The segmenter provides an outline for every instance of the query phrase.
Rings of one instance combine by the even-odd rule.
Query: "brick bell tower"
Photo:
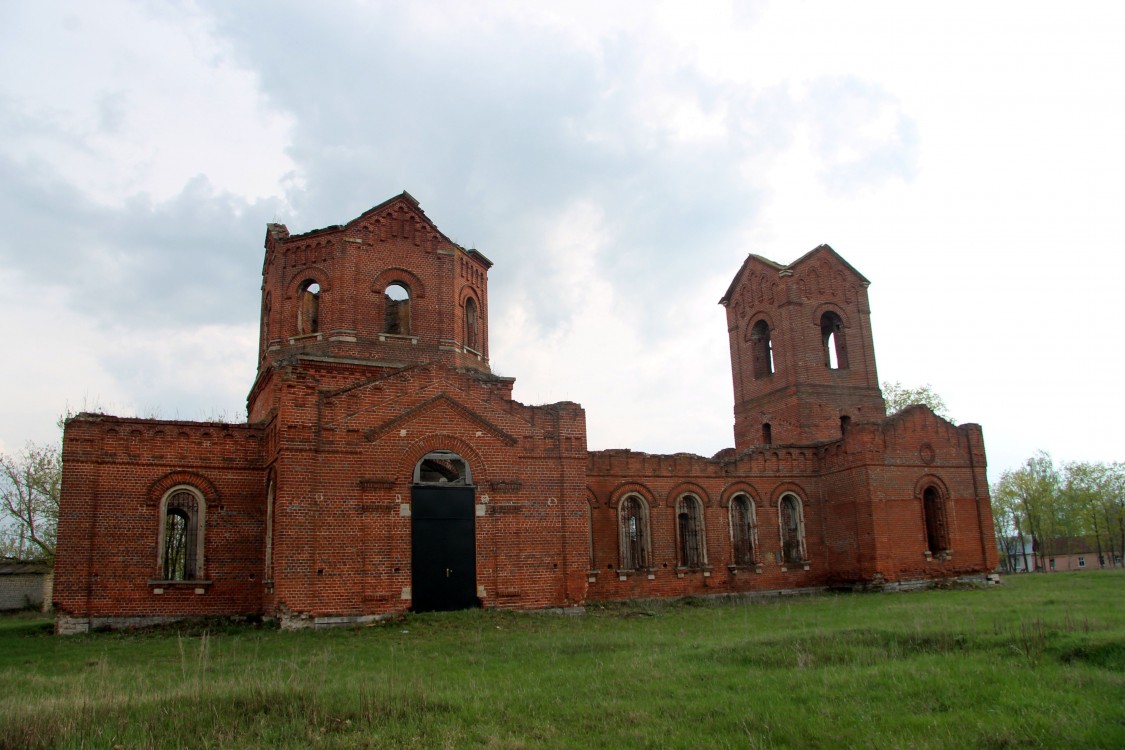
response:
[[[268,224],[265,240],[258,375],[247,402],[251,423],[264,418],[277,404],[277,390],[271,386],[271,371],[303,361],[374,364],[399,369],[416,364],[435,363],[488,374],[488,272],[493,263],[476,249],[465,249],[449,239],[428,219],[415,198],[404,192],[346,223],[291,236],[284,224]]]
[[[793,263],[784,266],[757,255],[748,256],[720,302],[726,309],[735,399],[735,447],[739,452],[758,446],[774,444],[806,444],[839,438],[852,422],[885,419],[885,406],[879,386],[874,354],[867,289],[869,282],[828,245],[820,245]]]

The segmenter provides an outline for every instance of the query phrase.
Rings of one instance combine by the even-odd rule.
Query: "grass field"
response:
[[[997,587],[904,593],[799,597],[749,604],[697,600],[591,607],[585,616],[569,617],[476,611],[418,616],[363,629],[289,633],[246,625],[65,637],[52,637],[47,619],[25,615],[0,617],[0,748],[484,747],[931,748],[1125,748],[1125,572],[1097,572],[1011,577]]]

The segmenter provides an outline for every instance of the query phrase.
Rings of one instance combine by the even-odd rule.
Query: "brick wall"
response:
[[[585,420],[580,406],[566,403],[532,408],[507,399],[485,378],[429,364],[401,372],[369,367],[365,383],[337,393],[324,385],[350,379],[330,363],[308,364],[286,382],[280,420],[285,425],[276,462],[277,491],[274,521],[274,605],[280,610],[320,617],[387,613],[410,608],[411,484],[415,465],[431,450],[451,450],[469,462],[479,508],[476,529],[478,586],[484,606],[529,608],[577,604],[585,598],[584,515]]]
[[[654,455],[619,450],[590,453],[586,490],[592,519],[591,599],[677,596],[946,578],[993,570],[997,565],[981,435],[979,425],[954,426],[922,407],[915,407],[882,423],[856,424],[843,439],[817,445],[754,449],[735,455],[732,451],[711,459],[686,454]],[[619,572],[621,556],[618,505],[627,494],[641,495],[649,509],[651,562],[647,570]],[[695,570],[678,567],[675,503],[686,492],[703,500],[708,564]],[[740,492],[753,499],[756,509],[759,564],[742,568],[735,565],[730,516],[730,499]],[[789,492],[802,499],[807,564],[782,563],[779,500]],[[928,486],[941,491],[950,542],[947,550],[929,550],[922,496]]]
[[[263,521],[264,474],[260,464],[262,430],[254,426],[120,418],[81,413],[67,422],[64,434],[63,475],[55,571],[54,604],[61,614],[85,617],[114,616],[171,616],[247,614],[260,612],[261,544]],[[159,503],[166,492],[177,485],[190,485],[201,491],[206,501],[206,551],[200,583],[155,583],[162,578],[157,542],[163,520]]]
[[[721,301],[726,306],[735,396],[735,445],[738,451],[766,443],[762,425],[769,423],[773,444],[799,444],[830,440],[840,436],[842,416],[854,422],[880,419],[886,414],[879,388],[871,331],[866,279],[824,244],[786,267],[755,255],[749,256]],[[840,358],[835,369],[827,365],[822,324],[825,314],[839,319]],[[771,374],[755,340],[760,325],[769,329],[773,365]]]
[[[585,412],[575,403],[529,406],[511,400],[514,380],[489,373],[487,257],[449,241],[405,192],[344,225],[291,236],[283,225],[269,225],[266,238],[259,371],[248,397],[249,424],[232,425],[80,415],[67,421],[54,596],[60,633],[212,615],[270,615],[289,626],[365,622],[412,608],[412,500],[415,467],[432,451],[451,451],[465,461],[472,478],[477,596],[484,607],[529,609],[578,606],[589,600],[723,594],[901,582],[990,571],[996,564],[980,427],[953,426],[920,406],[886,420],[877,381],[865,279],[825,245],[786,267],[751,255],[725,295],[736,401],[735,446],[714,457],[586,450]],[[203,502],[203,569],[189,582],[166,582],[160,560],[163,499],[180,486],[193,488]],[[642,502],[647,561],[623,570],[621,503],[631,495]],[[753,501],[757,552],[751,561],[735,560],[730,502],[740,495]],[[755,378],[755,343],[749,334],[757,320],[767,320],[775,353],[774,373]],[[688,494],[698,502],[700,560],[690,560],[691,530],[681,532],[678,502]],[[410,289],[409,315],[399,313],[400,332],[388,333],[386,288],[395,283]],[[783,557],[782,516],[802,519],[804,547]],[[834,368],[826,357],[826,331],[841,341]],[[799,499],[799,511],[782,513],[783,497]],[[476,327],[465,317],[476,306]]]
[[[414,198],[405,193],[374,208],[346,224],[291,236],[284,225],[270,225],[266,235],[262,290],[261,373],[296,356],[376,361],[398,366],[419,361],[448,364],[454,367],[488,371],[488,312],[487,273],[492,263],[476,250],[465,250],[445,237],[425,215]],[[387,288],[394,283],[410,291],[409,320],[397,333],[387,333]],[[302,288],[310,282],[319,284],[317,330],[301,327]],[[262,419],[276,404],[276,395],[262,382],[252,390],[248,412],[252,422]],[[471,349],[467,340],[466,301],[471,298],[477,310],[476,347]]]

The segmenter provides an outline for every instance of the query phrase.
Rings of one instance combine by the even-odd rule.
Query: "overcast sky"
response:
[[[405,189],[450,238],[489,256],[492,369],[517,378],[515,397],[528,404],[573,400],[586,407],[590,447],[710,454],[732,444],[732,385],[721,295],[748,252],[787,264],[822,242],[830,244],[869,279],[879,378],[935,388],[957,421],[983,424],[992,480],[1042,448],[1061,460],[1125,460],[1125,411],[1119,391],[1125,362],[1123,211],[1125,207],[1125,3],[606,2],[156,2],[44,0],[0,3],[0,274],[5,292],[5,355],[0,374],[0,451],[57,438],[55,418],[66,409],[185,419],[245,419],[245,398],[255,372],[264,224],[278,220],[295,233],[344,222]]]

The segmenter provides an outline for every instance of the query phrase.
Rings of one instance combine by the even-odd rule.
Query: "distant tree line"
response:
[[[1041,451],[1030,458],[1018,469],[1005,471],[992,489],[992,509],[1002,568],[1008,570],[1049,570],[1056,555],[1066,553],[1067,540],[1079,538],[1098,557],[1098,565],[1108,567],[1121,565],[1125,547],[1125,463],[1074,462],[1057,465],[1049,454]]]

